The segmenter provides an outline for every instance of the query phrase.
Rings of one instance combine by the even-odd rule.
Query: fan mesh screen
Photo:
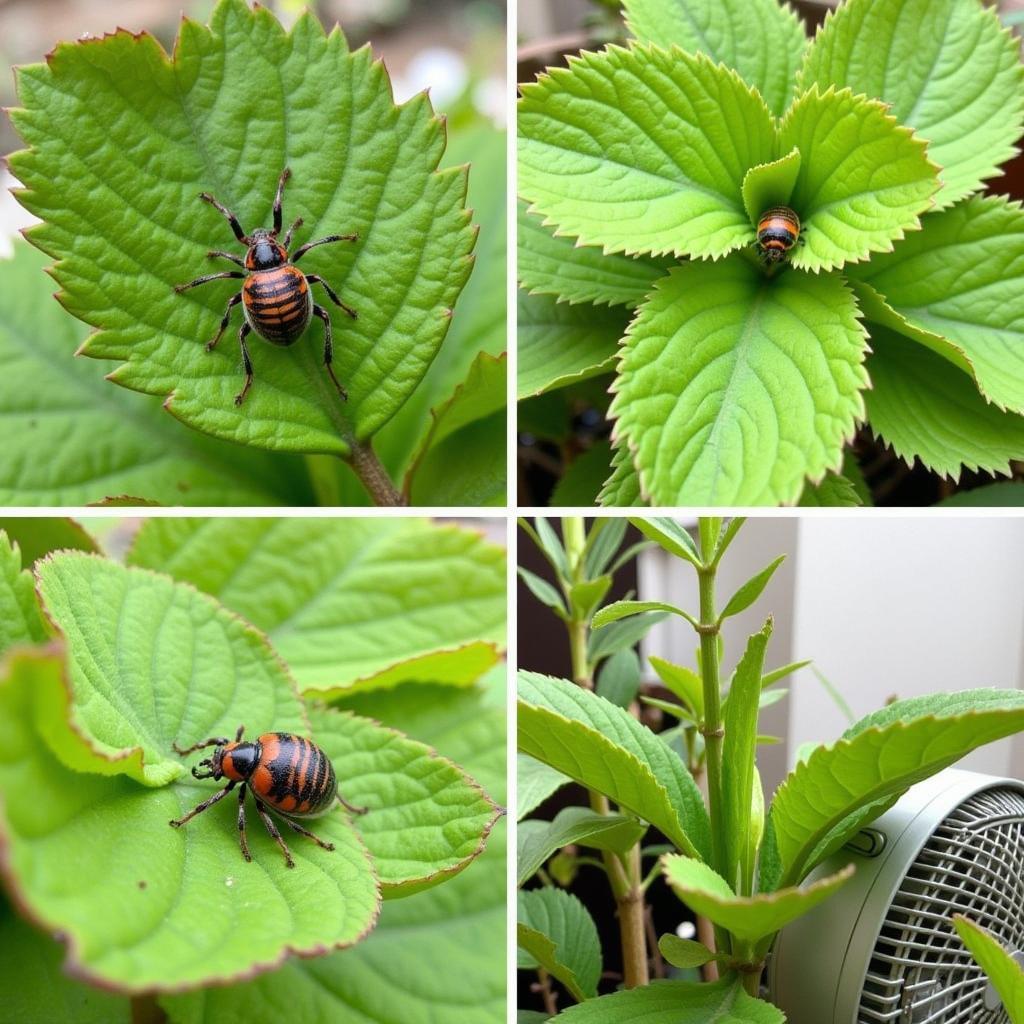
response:
[[[997,1000],[993,1009],[991,993],[986,1001],[987,980],[950,926],[950,916],[959,911],[992,932],[1012,953],[1024,948],[1024,794],[1010,788],[993,788],[976,794],[959,806],[935,831],[904,878],[885,919],[874,948],[858,1010],[857,1024],[1008,1024],[1008,1016]]]

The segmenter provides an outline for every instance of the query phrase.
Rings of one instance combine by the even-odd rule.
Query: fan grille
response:
[[[858,1009],[857,1024],[1008,1024],[1009,1018],[950,924],[951,914],[962,913],[992,932],[1012,953],[1024,949],[1024,793],[998,786],[975,794],[959,806],[939,825],[906,874],[890,906],[873,951]]]

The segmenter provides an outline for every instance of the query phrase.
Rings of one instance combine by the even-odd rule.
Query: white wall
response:
[[[1012,518],[885,518],[863,515],[857,518],[804,518],[799,521],[792,645],[800,657],[810,657],[844,696],[858,718],[879,707],[891,696],[906,697],[978,687],[1020,688],[1024,647],[1024,520]],[[791,689],[789,748],[790,764],[800,743],[811,740],[831,741],[845,729],[845,719],[808,670],[802,671]],[[963,767],[994,773],[1010,773],[1012,740],[981,748],[961,763]]]

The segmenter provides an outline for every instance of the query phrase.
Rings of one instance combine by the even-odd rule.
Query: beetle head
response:
[[[223,778],[223,771],[222,764],[226,746],[217,746],[211,758],[204,759],[192,768],[192,775],[198,779],[206,779],[211,778],[217,780]],[[205,767],[207,771],[199,771]]]
[[[276,240],[275,233],[266,229],[258,229],[252,232],[250,243],[245,260],[245,265],[248,270],[267,270],[281,265],[287,262],[288,257],[285,248]]]

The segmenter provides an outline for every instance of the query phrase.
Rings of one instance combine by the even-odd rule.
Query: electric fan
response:
[[[1024,965],[1024,783],[951,769],[913,787],[889,811],[859,833],[854,840],[813,872],[813,879],[853,862],[857,873],[836,894],[779,933],[771,956],[768,974],[771,999],[786,1013],[791,1024],[1009,1024],[1001,1001],[952,928],[950,916],[960,912],[988,930]]]

